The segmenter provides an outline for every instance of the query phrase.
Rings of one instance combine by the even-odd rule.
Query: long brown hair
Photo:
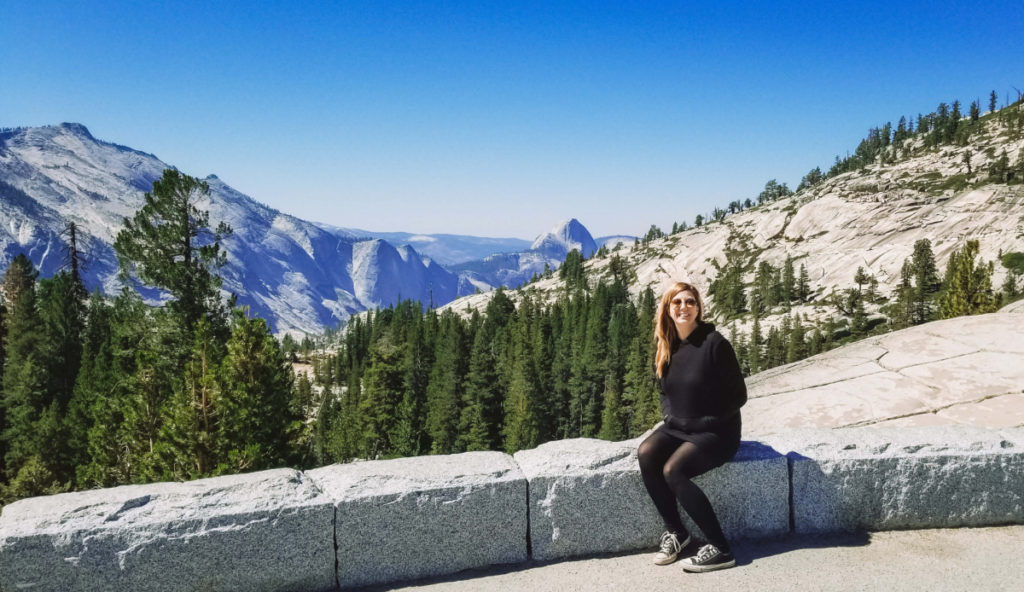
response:
[[[669,310],[673,298],[681,292],[688,291],[692,293],[697,302],[697,321],[701,322],[703,313],[703,304],[701,296],[697,288],[690,284],[682,282],[676,282],[665,291],[661,299],[655,319],[655,336],[657,341],[656,364],[656,374],[660,379],[669,362],[674,344],[679,340],[675,324],[671,317]]]

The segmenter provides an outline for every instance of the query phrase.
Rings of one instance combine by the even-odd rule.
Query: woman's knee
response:
[[[686,470],[685,466],[679,463],[667,462],[662,468],[663,475],[666,481],[670,483],[685,486],[689,484],[691,480],[691,477]]]
[[[638,460],[641,470],[646,472],[657,468],[659,464],[658,457],[659,457],[656,442],[655,444],[653,435],[646,439],[639,445],[637,450]]]

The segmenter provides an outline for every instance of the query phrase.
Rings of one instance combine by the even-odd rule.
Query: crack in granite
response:
[[[865,420],[837,426],[839,428],[848,428],[869,426],[884,422],[929,414],[933,415],[937,413],[957,406],[977,404],[989,400],[996,398],[1020,394],[1024,391],[1010,391],[984,396],[977,399],[965,401],[960,401],[935,407],[922,411]],[[1024,422],[1020,425],[1024,426]]]

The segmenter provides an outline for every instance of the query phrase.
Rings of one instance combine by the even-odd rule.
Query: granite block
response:
[[[343,588],[448,574],[475,567],[521,562],[527,559],[526,479],[510,456],[497,452],[471,452],[455,455],[417,457],[333,465],[306,472],[333,501],[337,509],[338,580]]]
[[[179,483],[136,485],[24,499],[6,506],[0,516],[0,590],[165,592],[178,591],[285,591],[306,592],[335,589],[332,523],[335,514],[331,503],[299,472],[288,468]]]
[[[787,453],[792,467],[794,530],[799,533],[824,533],[845,531],[982,526],[1024,522],[1024,451],[1018,430],[1004,433],[967,426],[931,426],[908,428],[856,428],[837,430],[800,430],[784,435],[767,436],[764,440],[777,450]]]
[[[641,549],[655,546],[664,527],[642,482],[636,452],[642,438],[617,443],[588,439],[573,439],[547,443],[535,449],[520,451],[514,455],[530,483],[530,538],[533,559],[550,560],[583,555]],[[715,507],[726,535],[732,538],[750,538],[785,534],[789,530],[788,481],[786,458],[756,443],[745,443],[734,460],[696,479]],[[694,533],[700,532],[683,512],[685,525]]]

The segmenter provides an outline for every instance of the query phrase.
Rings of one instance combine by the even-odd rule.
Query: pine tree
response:
[[[232,473],[286,466],[293,452],[289,449],[291,438],[298,430],[301,420],[292,400],[293,374],[290,366],[270,332],[265,320],[257,317],[249,318],[245,309],[238,309],[233,313],[231,338],[226,342],[226,351],[218,376],[219,397],[215,399],[215,411],[219,415],[215,449],[218,462],[216,473]]]
[[[769,330],[766,341],[765,364],[764,369],[776,367],[785,363],[786,339],[782,331],[778,328],[773,326]],[[784,316],[784,323],[786,318]]]
[[[548,419],[549,431],[556,440],[570,437],[570,415],[569,411],[572,375],[572,355],[575,333],[575,320],[577,316],[573,311],[574,303],[561,300],[552,305],[552,329],[553,349],[549,369],[550,393],[547,398],[550,417]],[[512,358],[510,353],[502,359],[507,360],[500,375],[505,378],[505,385],[510,385],[512,373]],[[508,343],[511,343],[511,332],[508,332]],[[504,387],[507,393],[508,386]],[[509,346],[509,352],[513,351]]]
[[[623,412],[621,386],[612,372],[606,375],[603,397],[603,405],[601,426],[598,437],[605,440],[618,441],[625,439],[628,433],[628,429]]]
[[[914,291],[912,282],[913,278],[913,266],[909,258],[904,261],[901,269],[900,282],[895,291],[895,303],[893,307],[891,317],[893,328],[898,329],[904,328],[910,326],[913,317]]]
[[[914,287],[912,297],[911,324],[922,324],[931,318],[933,308],[932,302],[941,285],[938,278],[938,274],[929,239],[921,239],[915,242],[911,260],[911,264],[914,280]]]
[[[431,440],[431,453],[436,454],[447,454],[456,451],[457,430],[460,418],[459,402],[465,373],[462,369],[466,357],[463,344],[462,327],[454,313],[446,312],[441,322],[441,329],[435,349],[435,362],[427,389],[426,430]]]
[[[769,307],[779,304],[786,304],[783,300],[783,293],[782,268],[773,268],[772,273],[769,296],[767,300]]]
[[[4,291],[8,300],[9,311],[5,320],[7,337],[2,396],[3,422],[0,433],[0,448],[3,452],[2,467],[7,478],[13,480],[21,468],[34,456],[40,456],[38,462],[42,463],[41,455],[46,443],[40,440],[37,425],[44,410],[48,405],[47,378],[43,350],[45,337],[38,313],[35,281],[37,273],[32,264],[22,253],[13,259],[4,276]]]
[[[800,302],[806,302],[810,296],[810,289],[808,273],[804,264],[801,264],[797,286],[797,296]]]
[[[763,338],[759,317],[755,316],[753,322],[750,339],[748,359],[748,364],[751,374],[756,374],[765,368],[762,356]]]
[[[629,426],[629,435],[634,436],[641,434],[652,426],[657,420],[657,402],[652,391],[652,380],[650,367],[653,362],[653,358],[649,358],[646,343],[651,337],[638,335],[631,343],[626,373],[624,377],[623,400]]]
[[[758,265],[755,274],[754,287],[751,292],[750,303],[750,310],[756,316],[760,316],[767,311],[773,306],[778,303],[775,297],[773,286],[773,281],[777,271],[770,264],[765,261],[761,261]]]
[[[792,329],[789,334],[789,338],[786,353],[786,363],[791,363],[808,357],[808,350],[805,336],[806,332],[803,322],[799,314],[793,318]]]
[[[511,454],[519,450],[535,447],[539,444],[538,420],[535,414],[535,403],[537,396],[537,387],[534,370],[531,363],[530,341],[526,322],[520,322],[514,331],[514,360],[511,379],[505,402],[505,421],[503,429],[504,448],[507,453]]]
[[[853,311],[851,323],[851,332],[855,335],[862,335],[866,333],[868,329],[869,323],[864,303],[864,298],[858,294],[855,298],[852,298]]]
[[[297,374],[295,381],[295,401],[298,407],[302,411],[301,415],[308,418],[314,410],[315,406],[314,396],[312,384],[309,379],[307,372],[302,372]],[[281,351],[287,360],[290,357],[287,351],[282,346]],[[331,394],[325,390],[323,398],[328,399],[332,398]],[[316,417],[317,413],[312,415]]]
[[[859,294],[863,294],[863,284],[868,283],[870,277],[865,271],[862,266],[859,266],[856,271],[854,277],[854,281],[857,285],[857,290]]]
[[[498,388],[496,345],[497,327],[492,323],[486,321],[476,333],[470,356],[469,366],[463,398],[462,410],[459,422],[458,448],[467,451],[496,449],[500,440],[501,400]]]
[[[978,240],[968,240],[964,248],[951,254],[944,290],[939,300],[940,317],[945,318],[990,312],[995,311],[995,300],[992,291],[991,278],[994,267],[992,262],[986,263],[978,257],[980,246]]]
[[[997,94],[995,90],[992,90],[989,97],[989,113],[993,113],[996,111],[997,101]]]
[[[601,408],[603,404],[603,395],[607,375],[609,368],[607,356],[608,350],[608,330],[610,311],[609,290],[602,282],[595,287],[593,298],[589,300],[587,313],[586,330],[579,365],[581,370],[580,391],[581,437],[596,437],[601,427]]]
[[[730,246],[726,250],[726,261],[724,266],[713,260],[713,265],[717,271],[717,276],[709,286],[708,294],[714,297],[716,313],[722,318],[728,319],[737,316],[746,310],[747,298],[743,284],[742,277],[745,258],[741,250],[732,247],[730,241]]]
[[[1016,269],[1010,268],[1008,270],[1001,288],[1002,293],[1006,299],[1011,300],[1015,299],[1021,294],[1017,284],[1020,276]]]
[[[118,233],[114,246],[124,277],[136,277],[146,284],[165,290],[174,298],[168,306],[177,319],[180,332],[179,340],[183,345],[182,353],[191,345],[191,336],[200,318],[206,315],[215,315],[213,329],[216,334],[219,326],[226,324],[226,313],[221,302],[219,291],[221,280],[213,271],[226,263],[226,253],[221,250],[221,241],[231,233],[231,228],[223,222],[211,231],[208,212],[198,208],[198,203],[210,193],[208,183],[166,168],[161,179],[154,181],[152,191],[145,194],[145,205],[130,219],[124,218],[124,228]]]
[[[69,446],[71,453],[70,465],[76,467],[76,482],[79,488],[87,488],[91,485],[77,476],[90,462],[88,433],[92,423],[91,409],[98,398],[109,396],[114,390],[114,365],[111,334],[111,309],[98,290],[90,296],[83,336],[81,362],[67,416]]]
[[[808,342],[808,355],[813,356],[824,351],[824,337],[819,327],[815,327],[814,331],[810,335]]]
[[[584,265],[584,258],[581,252],[577,249],[573,249],[567,254],[563,263],[559,268],[559,278],[565,282],[565,287],[568,292],[572,292],[580,290],[585,290],[587,287],[586,275]]]
[[[160,438],[156,450],[163,478],[169,480],[189,480],[211,476],[218,460],[216,452],[221,405],[219,400],[222,395],[216,378],[223,353],[215,340],[205,319],[200,319],[194,335],[194,343],[184,369],[183,381],[176,387],[163,412],[164,421],[160,426]]]
[[[49,408],[47,421],[49,433],[44,439],[47,443],[45,463],[60,482],[71,482],[74,474],[73,452],[70,448],[67,420],[67,416],[82,358],[82,337],[86,313],[83,300],[85,290],[70,272],[62,271],[53,277],[40,281],[38,293],[38,313],[42,322],[43,340],[38,356],[47,378],[42,406]],[[44,430],[37,428],[41,435]]]
[[[388,430],[395,423],[402,395],[403,375],[401,364],[402,354],[400,347],[392,343],[389,337],[383,337],[371,346],[369,363],[364,376],[364,387],[358,408],[359,428],[357,454],[363,458],[374,459],[388,456],[391,451],[391,444],[388,438]]]
[[[361,450],[363,439],[363,429],[367,422],[361,411],[370,405],[363,403],[362,384],[364,371],[358,360],[353,359],[351,368],[347,374],[346,384],[339,401],[331,408],[326,434],[325,448],[332,459],[338,461],[350,460],[364,455]]]
[[[427,401],[427,394],[431,367],[434,360],[433,349],[427,341],[431,338],[426,333],[426,327],[422,316],[416,310],[416,316],[409,321],[411,329],[407,334],[403,365],[403,398],[399,407],[398,422],[392,437],[394,452],[400,456],[415,456],[424,453],[428,448],[424,417]]]
[[[796,280],[792,257],[787,255],[783,268],[782,285],[780,293],[781,300],[788,308],[796,293]]]

